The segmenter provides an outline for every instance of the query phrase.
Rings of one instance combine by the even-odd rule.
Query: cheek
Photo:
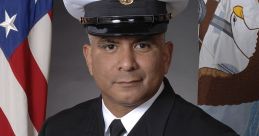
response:
[[[93,47],[92,56],[92,61],[93,73],[96,74],[105,73],[104,69],[105,71],[110,65],[107,64],[111,61],[110,60],[109,57],[105,56],[104,53],[103,54],[101,50],[96,47],[94,49]]]
[[[148,76],[157,76],[155,77],[163,75],[165,72],[165,63],[163,62],[162,55],[160,52],[156,52],[143,56],[139,57],[138,62],[138,63],[140,67],[147,75]]]
[[[113,61],[109,59],[109,58],[101,56],[102,55],[98,55],[94,57],[93,58],[93,65],[92,63],[93,71],[93,75],[96,76],[101,76],[105,77],[105,76],[110,73],[107,71],[111,71],[111,61]]]
[[[95,56],[93,57],[92,72],[93,74],[92,75],[96,83],[100,90],[108,90],[110,87],[110,83],[106,81],[110,81],[109,77],[112,77],[108,75],[110,72],[108,72],[108,68],[106,67],[110,66],[106,64],[107,62],[108,61],[103,61],[105,60],[99,58],[99,56]]]
[[[99,84],[98,86],[108,88],[113,80],[114,74],[117,74],[114,72],[114,68],[116,60],[116,59],[111,56],[103,55],[105,54],[97,52],[92,55],[92,64],[93,76],[96,81],[97,84]],[[101,88],[103,89],[105,88]]]

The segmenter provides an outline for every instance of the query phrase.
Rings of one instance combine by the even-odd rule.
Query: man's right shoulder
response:
[[[94,113],[95,112],[97,112],[99,107],[101,103],[101,99],[100,98],[97,98],[93,99],[83,102],[68,109],[66,109],[50,117],[48,120],[54,121],[57,120],[64,120],[62,121],[69,120],[75,120],[77,118],[81,118],[83,116],[90,115]]]
[[[55,135],[59,135],[62,133],[66,132],[66,134],[71,133],[75,133],[73,132],[80,131],[80,126],[94,125],[93,124],[98,120],[102,120],[101,115],[101,98],[96,98],[79,104],[71,108],[62,111],[47,119],[40,133],[40,136],[43,136],[48,134]]]

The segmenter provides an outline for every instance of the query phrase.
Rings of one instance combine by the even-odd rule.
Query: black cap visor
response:
[[[127,36],[146,35],[152,35],[166,32],[168,22],[163,22],[165,23],[159,23],[155,24],[151,23],[130,23],[112,24],[94,25],[88,25],[86,26],[88,33],[93,35],[100,36]]]

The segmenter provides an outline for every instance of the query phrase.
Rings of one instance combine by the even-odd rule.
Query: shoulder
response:
[[[71,131],[66,133],[70,133],[72,131],[76,131],[81,128],[77,127],[82,125],[87,126],[88,124],[93,125],[90,123],[96,122],[98,117],[99,116],[96,115],[101,113],[101,100],[100,98],[96,98],[91,100],[90,100],[77,105],[73,107],[62,111],[51,117],[47,119],[43,127],[42,126],[41,135],[39,136],[48,135],[60,135],[60,133],[68,130]]]
[[[61,122],[67,121],[71,121],[76,119],[80,119],[81,117],[85,117],[85,116],[93,114],[93,112],[97,110],[98,108],[99,103],[99,99],[97,98],[90,100],[79,104],[71,108],[64,110],[49,118],[48,121],[54,121],[52,122],[59,121],[63,121]]]
[[[237,134],[229,127],[218,121],[209,115],[201,109],[198,107],[188,102],[176,94],[175,96],[175,100],[173,108],[171,114],[169,118],[169,125],[171,120],[173,122],[177,124],[172,124],[173,126],[177,125],[176,127],[181,131],[181,135],[188,134],[198,135],[202,135],[219,136],[217,135],[226,136],[237,136]],[[184,131],[184,130],[188,130],[189,131]]]

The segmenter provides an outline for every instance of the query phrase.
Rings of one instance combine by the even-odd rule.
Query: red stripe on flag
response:
[[[29,47],[28,40],[26,39],[15,51],[9,60],[10,65],[16,78],[24,90],[27,96],[28,106],[28,111],[32,122],[37,131],[39,131],[45,119],[46,106],[47,86],[47,82],[43,75],[32,54]]]
[[[53,12],[51,11],[49,11],[48,14],[51,20],[53,19]]]
[[[15,136],[15,135],[8,121],[1,108],[0,109],[0,125],[1,123],[0,130],[0,136]]]

